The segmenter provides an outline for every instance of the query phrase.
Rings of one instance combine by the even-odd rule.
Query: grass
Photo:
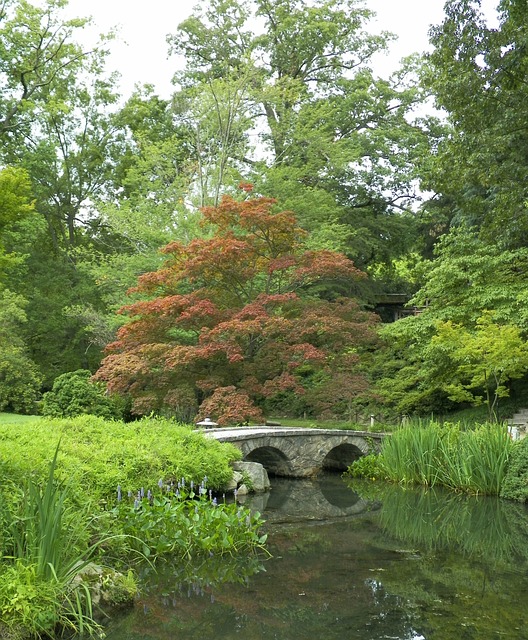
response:
[[[30,415],[25,415],[2,412],[0,412],[0,424],[23,423],[32,422],[40,419],[40,416]]]
[[[413,426],[402,428],[393,433],[392,437],[383,443],[380,462],[388,480],[405,484],[419,484],[432,487],[439,485],[473,494],[498,495],[505,477],[509,458],[514,446],[504,425],[490,424],[483,424],[474,429],[461,428],[459,424],[439,424],[433,421],[424,426]]]

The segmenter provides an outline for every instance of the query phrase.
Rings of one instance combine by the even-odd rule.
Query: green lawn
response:
[[[0,424],[15,423],[21,423],[40,419],[40,416],[28,415],[22,415],[10,413],[4,413],[0,412]]]

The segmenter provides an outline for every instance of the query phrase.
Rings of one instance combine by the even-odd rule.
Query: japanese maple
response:
[[[351,291],[351,284],[366,276],[344,255],[330,251],[307,251],[304,244],[306,234],[296,224],[294,215],[287,211],[275,211],[276,200],[260,197],[239,201],[226,195],[219,206],[203,208],[203,224],[211,230],[211,237],[196,239],[186,245],[174,242],[163,248],[167,260],[160,270],[142,275],[133,291],[145,298],[120,309],[131,318],[120,330],[116,341],[108,346],[108,354],[96,375],[96,379],[107,380],[109,391],[131,396],[134,413],[165,412],[186,419],[207,414],[221,424],[243,422],[262,418],[261,409],[286,394],[316,398],[315,387],[327,388],[334,372],[339,374],[338,379],[363,391],[366,383],[358,368],[359,352],[374,343],[376,315],[362,310],[353,298],[333,295],[337,285]]]

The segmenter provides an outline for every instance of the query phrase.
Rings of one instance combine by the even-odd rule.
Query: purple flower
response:
[[[122,496],[121,487],[119,484],[117,487],[117,499],[119,503],[122,499]]]
[[[163,487],[163,479],[160,478],[158,481],[158,486],[161,490]]]

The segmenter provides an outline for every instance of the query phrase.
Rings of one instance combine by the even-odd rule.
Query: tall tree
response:
[[[25,272],[25,263],[27,252],[38,233],[39,219],[34,210],[29,179],[25,171],[9,167],[0,171],[0,410],[6,409],[22,412],[33,412],[39,394],[41,377],[35,364],[31,359],[24,338],[24,326],[27,321],[25,310],[27,300],[9,288],[16,286]]]
[[[498,4],[498,26],[491,26],[481,10],[479,0],[450,0],[445,6],[446,16],[442,24],[431,31],[431,42],[435,49],[428,57],[423,76],[426,86],[434,94],[437,106],[445,112],[450,128],[439,144],[435,162],[430,167],[424,187],[436,192],[448,219],[476,225],[488,242],[500,242],[502,246],[510,248],[526,246],[528,239],[528,228],[526,211],[528,174],[528,127],[528,12],[525,0],[504,0]]]
[[[45,223],[27,259],[28,274],[17,279],[16,290],[27,299],[26,341],[34,358],[50,378],[70,368],[93,367],[98,360],[86,355],[89,345],[85,338],[82,324],[66,312],[74,304],[98,303],[95,288],[77,267],[79,250],[92,246],[103,246],[110,238],[93,209],[93,201],[108,179],[113,161],[111,140],[115,132],[110,113],[116,102],[112,79],[103,72],[106,53],[104,41],[91,51],[85,51],[74,38],[88,22],[84,19],[66,20],[63,14],[66,0],[50,0],[35,6],[24,0],[9,0],[2,4],[3,12],[0,24],[0,67],[5,80],[0,95],[0,159],[3,163],[24,168],[30,176],[36,211]]]
[[[223,163],[229,155],[229,166],[256,184],[260,192],[275,195],[298,215],[300,225],[312,232],[312,244],[342,249],[363,267],[378,261],[386,261],[405,248],[412,217],[402,216],[416,197],[413,158],[424,149],[425,139],[419,127],[407,121],[412,106],[420,99],[419,92],[402,72],[391,81],[376,79],[369,66],[373,54],[385,48],[389,35],[369,35],[364,28],[372,14],[352,0],[327,0],[315,3],[296,0],[237,2],[233,0],[212,0],[198,6],[170,40],[173,52],[186,56],[187,68],[174,77],[184,95],[200,87],[210,92],[219,81],[238,88],[236,104],[232,94],[214,94],[222,113],[230,112],[237,133],[223,149]],[[218,121],[208,134],[219,146],[226,129]],[[248,137],[258,141],[258,152],[252,152]],[[224,190],[233,183],[225,182]]]

